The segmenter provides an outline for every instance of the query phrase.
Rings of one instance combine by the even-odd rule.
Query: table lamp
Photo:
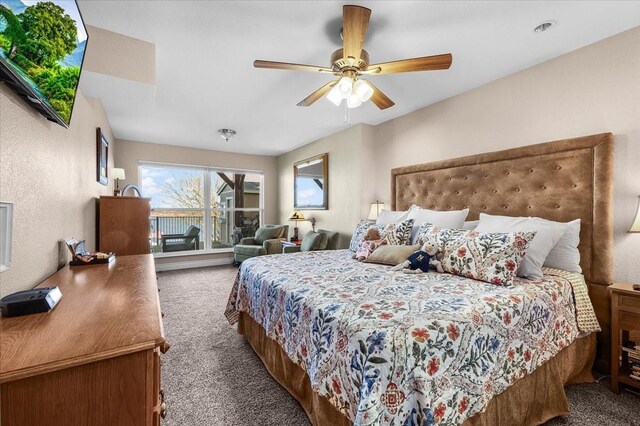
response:
[[[640,233],[640,197],[639,195],[639,200],[635,218],[631,226],[628,231],[630,233]]]
[[[116,184],[115,182],[114,196],[119,196],[121,192],[119,188],[119,179],[125,179],[125,170],[122,168],[112,168],[111,171],[111,178],[115,180]]]
[[[295,225],[294,226],[294,233],[290,240],[291,241],[297,241],[299,240],[298,231],[298,222],[300,221],[304,221],[306,220],[302,212],[298,211],[293,211],[288,218],[289,221],[294,221]]]
[[[369,214],[370,215],[366,218],[369,220],[375,221],[378,217],[380,213],[385,207],[384,203],[376,200],[376,202],[372,203],[371,206]]]

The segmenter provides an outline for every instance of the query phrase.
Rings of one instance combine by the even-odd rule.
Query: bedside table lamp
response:
[[[366,220],[376,221],[380,213],[385,207],[384,203],[376,200],[376,202],[372,203],[371,206],[370,210],[369,215]]]
[[[640,197],[639,195],[638,205],[634,221],[628,231],[630,233],[640,233]]]
[[[291,241],[295,241],[299,240],[298,229],[298,222],[300,221],[304,221],[306,220],[302,212],[298,211],[293,211],[288,218],[289,221],[293,221],[295,223],[294,228],[294,233],[290,240]]]
[[[111,171],[111,178],[115,180],[116,184],[115,183],[114,196],[119,196],[121,192],[119,188],[119,179],[125,179],[125,170],[121,168],[112,168]]]

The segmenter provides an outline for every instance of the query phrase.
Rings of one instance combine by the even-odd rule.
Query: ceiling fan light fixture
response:
[[[334,105],[339,106],[345,97],[336,84],[329,92],[326,96],[326,98],[334,104]]]
[[[374,92],[373,88],[364,80],[359,80],[354,84],[353,91],[358,97],[359,100],[363,103],[369,100],[372,96]]]
[[[353,87],[353,82],[352,78],[345,76],[343,76],[338,82],[336,86],[338,89],[342,94],[344,98],[348,97]]]
[[[354,108],[359,107],[362,103],[358,96],[355,92],[352,92],[347,99],[347,107],[350,108]]]

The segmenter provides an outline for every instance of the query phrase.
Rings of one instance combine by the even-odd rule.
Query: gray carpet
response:
[[[223,314],[230,289],[238,269],[231,267],[213,267],[158,273],[162,309],[165,315],[164,322],[166,337],[172,348],[163,357],[162,377],[168,411],[164,426],[187,425],[191,426],[244,425],[288,425],[305,426],[310,424],[303,410],[291,396],[273,380],[245,340],[226,321]],[[640,425],[640,397],[627,392],[615,396],[607,387],[608,381],[601,384],[587,384],[568,386],[567,391],[571,406],[571,414],[565,418],[553,419],[544,426],[569,425]]]

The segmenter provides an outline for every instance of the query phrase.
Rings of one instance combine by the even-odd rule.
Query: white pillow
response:
[[[476,221],[465,221],[461,229],[468,230],[473,230],[478,226],[479,222],[479,220],[474,220]]]
[[[412,207],[409,211],[407,219],[414,219],[414,223],[411,235],[411,244],[415,244],[418,237],[418,232],[421,226],[426,223],[432,224],[436,227],[452,229],[461,229],[468,214],[469,209],[450,211],[439,211],[426,209],[422,209],[418,207]]]
[[[541,269],[550,252],[565,232],[565,225],[557,222],[548,221],[540,218],[497,216],[481,213],[479,225],[475,228],[475,232],[524,232],[535,231],[536,235],[530,243],[526,253],[517,271],[517,275],[531,279],[540,279],[544,276]]]
[[[405,211],[392,211],[383,209],[380,212],[376,221],[376,225],[387,225],[404,221],[409,213],[409,210]]]
[[[550,252],[545,261],[543,266],[576,273],[583,273],[580,264],[580,254],[578,247],[580,240],[580,234],[581,220],[577,219],[567,223],[555,222],[552,223],[560,224],[565,226],[565,232]]]

